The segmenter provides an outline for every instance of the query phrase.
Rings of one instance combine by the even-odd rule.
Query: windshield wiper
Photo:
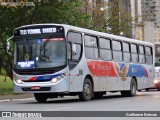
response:
[[[49,36],[43,44],[42,46],[41,44],[40,51],[40,58],[43,60],[48,61],[49,59],[49,57],[45,55],[47,49],[46,48],[47,45],[51,37],[52,39],[52,36],[51,36],[50,37]],[[42,56],[42,51],[44,51],[43,55]]]
[[[27,39],[25,38],[22,39],[26,42],[29,47],[29,51],[31,55],[31,59],[32,57],[32,48]]]
[[[45,50],[50,38],[52,38],[52,36],[51,36],[46,39],[46,40],[40,48],[41,52],[43,50]]]

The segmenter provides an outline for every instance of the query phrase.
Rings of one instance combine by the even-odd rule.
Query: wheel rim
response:
[[[89,84],[85,84],[84,88],[84,92],[85,96],[90,96],[91,92],[91,88]]]

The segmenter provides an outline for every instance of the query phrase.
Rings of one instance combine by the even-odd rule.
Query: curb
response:
[[[34,99],[34,98],[33,94],[16,94],[14,95],[0,95],[0,102],[5,102],[14,101],[21,100]]]
[[[0,100],[0,102],[6,102],[17,101],[30,100],[34,100],[34,98],[26,98],[24,99],[6,99]]]

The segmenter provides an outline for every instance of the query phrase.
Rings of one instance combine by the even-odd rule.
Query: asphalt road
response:
[[[129,111],[129,113],[132,113],[132,111],[148,111],[148,112],[152,111],[156,111],[160,114],[160,104],[160,92],[159,92],[155,90],[151,90],[148,92],[144,91],[136,93],[138,94],[134,97],[121,97],[120,93],[107,93],[102,99],[98,99],[85,102],[79,100],[77,96],[75,97],[69,97],[69,96],[62,98],[50,99],[45,103],[37,103],[35,99],[34,98],[22,99],[14,99],[11,101],[0,101],[0,111],[48,111],[53,111],[57,112],[62,111],[112,111],[114,112],[110,114],[114,114],[115,111]],[[160,118],[152,117],[154,118],[148,117],[146,118],[142,117],[139,119],[136,117],[134,120],[145,120],[149,119],[154,120],[159,120]],[[117,117],[115,118],[112,117],[108,120],[117,119],[126,119],[126,117],[124,118],[120,117],[122,118]],[[99,117],[95,117],[90,120],[98,119],[97,118]],[[76,120],[77,120],[81,119],[78,117],[76,117]],[[88,120],[88,118],[83,118],[83,120],[86,119]],[[132,120],[133,116],[129,118]],[[59,116],[56,120],[60,119]],[[101,117],[102,120],[104,119],[106,120],[106,119]],[[69,119],[69,117],[68,117],[64,119]],[[75,116],[73,119],[75,120]],[[93,112],[92,115],[94,114]],[[106,113],[109,114],[111,113]]]

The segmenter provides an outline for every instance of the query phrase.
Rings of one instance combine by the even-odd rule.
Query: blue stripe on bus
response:
[[[55,78],[63,74],[57,74],[55,75],[47,75],[43,76],[39,76],[34,80],[47,80]]]
[[[141,65],[131,64],[129,64],[129,67],[128,72],[126,76],[126,77],[130,77],[134,76],[139,77],[148,77],[148,73],[146,69]]]

